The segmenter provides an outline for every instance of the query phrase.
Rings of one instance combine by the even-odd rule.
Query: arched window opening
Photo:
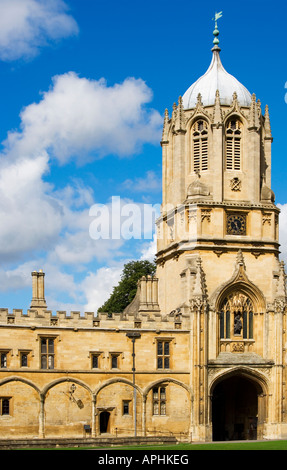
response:
[[[220,339],[229,339],[232,337],[234,338],[253,339],[253,306],[251,301],[247,296],[237,292],[230,295],[224,299],[220,312]]]
[[[232,119],[227,123],[226,132],[226,170],[241,170],[241,164],[242,142],[242,124],[240,120],[236,119]]]
[[[199,120],[194,123],[192,130],[192,140],[193,146],[192,150],[193,158],[193,171],[198,172],[208,170],[208,126],[206,121],[202,120]]]

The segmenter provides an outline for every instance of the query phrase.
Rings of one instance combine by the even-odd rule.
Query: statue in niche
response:
[[[241,333],[242,328],[242,324],[241,317],[239,312],[236,312],[234,318],[234,334],[236,335],[240,335]]]

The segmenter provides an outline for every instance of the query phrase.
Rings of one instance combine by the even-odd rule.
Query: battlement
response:
[[[36,326],[43,327],[57,325],[61,322],[65,322],[69,321],[73,324],[80,322],[86,325],[92,325],[92,322],[95,316],[94,312],[85,312],[83,316],[79,311],[73,311],[69,313],[65,311],[57,311],[55,315],[51,310],[46,310],[42,308],[29,309],[25,312],[21,309],[13,309],[11,313],[7,308],[0,308],[0,325],[7,324],[21,326]]]
[[[136,316],[132,313],[112,313],[112,314],[100,312],[97,314],[94,312],[85,312],[82,314],[78,311],[73,311],[69,312],[63,311],[58,311],[54,314],[51,310],[29,309],[24,313],[22,309],[15,309],[11,312],[5,308],[0,308],[0,327],[6,325],[18,327],[40,328],[51,327],[69,328],[114,329],[175,329],[189,328],[189,317],[181,314],[173,312],[167,315],[155,312],[147,312],[141,313]]]
[[[122,313],[87,312],[74,311],[68,312],[59,310],[54,313],[48,309],[45,298],[44,283],[45,274],[41,271],[32,271],[32,300],[30,308],[25,312],[21,309],[13,309],[12,313],[5,308],[0,308],[0,327],[7,325],[18,327],[39,328],[48,328],[53,327],[79,329],[109,329],[113,330],[126,329],[145,329],[152,330],[189,328],[189,315],[185,315],[180,309],[175,310],[167,314],[163,314],[160,310],[158,302],[158,278],[149,276],[143,277],[138,281],[138,287],[136,295],[134,299],[126,308]]]

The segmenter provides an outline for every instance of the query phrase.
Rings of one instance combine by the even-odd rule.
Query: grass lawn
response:
[[[142,451],[144,450],[151,451],[155,450],[164,451],[166,450],[171,451],[186,451],[205,450],[203,451],[212,450],[281,450],[287,450],[287,440],[281,440],[277,441],[252,441],[230,442],[194,444],[179,443],[179,444],[170,446],[166,445],[158,446],[115,446],[108,448],[103,449],[103,448],[90,447],[84,448],[72,448],[68,450],[87,450],[92,449],[101,451],[102,450],[108,451],[111,456],[113,451],[132,450],[138,450]],[[58,450],[62,450],[59,447]]]
[[[244,442],[246,441],[236,442],[213,443],[193,444],[180,444],[173,446],[155,446],[135,447],[129,446],[113,448],[111,450],[121,449],[132,450],[178,450],[182,451],[189,450],[187,451],[194,450],[287,450],[287,440],[280,440],[278,441],[252,441]]]
[[[194,444],[190,444],[180,443],[176,445],[168,446],[119,446],[111,447],[108,451],[119,450],[176,450],[180,451],[201,450],[268,450],[287,450],[287,440],[280,440],[278,441],[253,441],[230,442]]]
[[[81,447],[73,447],[39,448],[36,450],[93,450],[104,451],[112,455],[113,451],[135,450],[136,451],[152,451],[156,450],[161,451],[177,451],[181,452],[188,451],[202,450],[206,451],[211,450],[236,450],[234,451],[243,450],[287,450],[287,440],[280,440],[276,441],[270,440],[272,441],[248,441],[232,442],[232,441],[216,443],[190,444],[184,443],[180,443],[176,445],[148,446],[115,446],[102,448],[93,446]]]

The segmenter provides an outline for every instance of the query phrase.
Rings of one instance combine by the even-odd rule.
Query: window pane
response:
[[[253,338],[253,312],[249,312],[249,338]]]
[[[247,313],[245,310],[243,313],[243,338],[246,339],[247,339]]]
[[[224,312],[220,312],[220,338],[223,339],[224,339]]]
[[[169,357],[165,357],[164,360],[164,368],[167,369],[169,368]]]
[[[124,401],[123,404],[123,413],[124,415],[129,414],[129,403],[128,401]]]
[[[92,358],[92,368],[98,368],[98,357],[97,355],[93,355]]]
[[[158,415],[159,413],[159,407],[158,402],[154,402],[153,407],[153,413],[154,415]]]
[[[54,353],[54,341],[53,339],[49,339],[48,342],[48,352],[50,353]]]
[[[158,369],[162,369],[163,367],[163,361],[161,357],[159,357],[157,361],[157,365]]]
[[[2,353],[1,356],[1,368],[6,368],[7,366],[7,355],[6,353]]]
[[[165,402],[161,402],[160,407],[160,414],[162,415],[166,415],[166,404]]]
[[[49,356],[48,360],[49,362],[49,369],[54,369],[54,356],[50,355]]]
[[[163,353],[163,344],[162,342],[158,342],[158,355],[162,355]]]
[[[226,312],[226,338],[229,339],[230,337],[230,312],[228,309]]]
[[[9,409],[9,399],[3,399],[2,402],[2,415],[9,415],[10,410]]]
[[[112,356],[112,368],[117,368],[118,366],[118,357],[116,356]]]
[[[164,353],[165,355],[169,355],[169,342],[165,342],[164,345]]]
[[[41,353],[46,353],[47,351],[47,343],[46,339],[41,339]]]
[[[43,369],[47,369],[47,356],[43,355],[41,358],[41,368]]]
[[[28,358],[27,354],[23,353],[21,356],[21,366],[23,367],[27,367],[28,363]]]
[[[153,389],[153,399],[158,399],[158,388],[156,387],[154,388]]]

